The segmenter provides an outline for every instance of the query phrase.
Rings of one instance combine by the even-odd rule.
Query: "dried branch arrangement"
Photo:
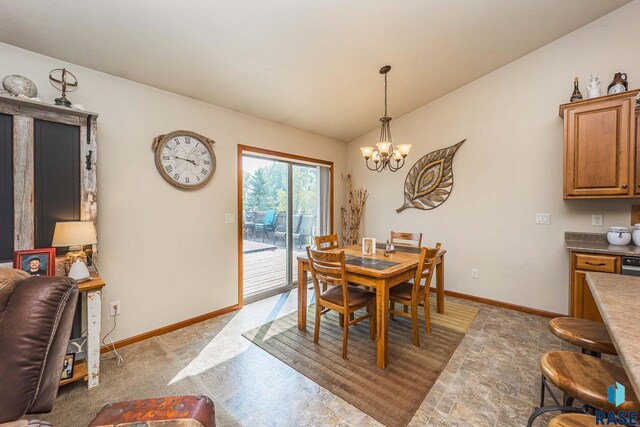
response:
[[[343,247],[359,243],[360,235],[360,227],[365,203],[368,197],[368,193],[366,189],[360,189],[354,190],[351,174],[342,175],[348,198],[348,208],[341,207],[341,234]]]

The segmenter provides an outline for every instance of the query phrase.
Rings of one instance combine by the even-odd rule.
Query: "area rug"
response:
[[[388,368],[383,370],[376,367],[376,345],[369,337],[369,324],[367,320],[349,328],[348,359],[342,359],[342,334],[337,313],[332,311],[324,315],[321,322],[319,344],[313,344],[314,313],[315,305],[309,306],[307,331],[303,332],[297,329],[297,312],[275,320],[243,334],[247,339],[317,383],[382,423],[390,427],[407,425],[444,368],[478,313],[477,308],[445,301],[445,314],[437,315],[433,301],[431,302],[432,332],[428,335],[424,330],[424,320],[420,309],[420,348],[412,346],[411,320],[396,316],[396,320],[389,321]]]

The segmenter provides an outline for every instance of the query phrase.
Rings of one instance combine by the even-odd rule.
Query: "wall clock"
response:
[[[181,189],[194,189],[202,187],[213,177],[216,167],[216,159],[213,147],[215,141],[191,131],[178,130],[164,135],[160,135],[154,139],[152,146],[155,156],[155,164],[160,174],[167,182]]]

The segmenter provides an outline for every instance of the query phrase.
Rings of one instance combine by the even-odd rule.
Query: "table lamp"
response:
[[[84,249],[85,245],[91,245],[97,243],[96,229],[92,221],[71,221],[69,222],[57,222],[55,227],[52,244],[53,247],[69,247],[69,251],[65,257],[65,265],[68,269],[68,276],[80,283],[90,279],[90,274],[86,264],[87,255]]]

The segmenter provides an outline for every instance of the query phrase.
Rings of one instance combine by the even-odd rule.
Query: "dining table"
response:
[[[396,245],[395,252],[385,253],[385,245],[381,244],[376,247],[376,252],[370,255],[364,255],[360,245],[353,245],[338,249],[332,249],[328,251],[335,252],[345,251],[347,278],[348,282],[357,285],[362,285],[374,289],[376,294],[377,340],[377,366],[382,369],[386,369],[388,362],[388,341],[389,301],[389,289],[401,283],[409,281],[414,278],[420,257],[421,248]],[[307,302],[309,261],[306,254],[298,257],[298,330],[306,331],[307,317]],[[444,266],[446,250],[441,248],[436,256],[436,309],[438,313],[444,313]]]

